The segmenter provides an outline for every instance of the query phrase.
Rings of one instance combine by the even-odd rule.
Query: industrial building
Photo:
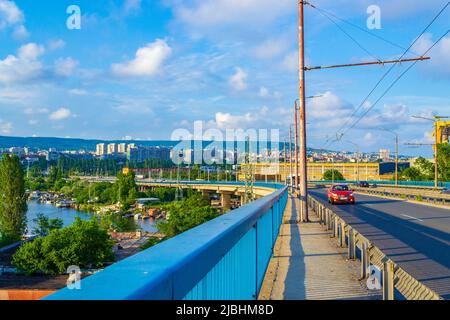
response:
[[[313,181],[317,181],[322,180],[324,173],[329,170],[337,170],[344,176],[345,180],[354,181],[390,180],[394,177],[395,167],[395,162],[365,163],[330,163],[308,162],[307,167],[308,180]],[[254,163],[256,164],[251,164],[253,173],[256,181],[264,181],[264,180],[285,182],[290,175],[290,163],[276,163],[272,164],[264,163]],[[399,172],[411,166],[405,161],[398,164]],[[240,181],[244,179],[244,169],[250,164],[242,164],[239,176]],[[293,163],[292,168],[292,174],[295,175],[295,166]]]

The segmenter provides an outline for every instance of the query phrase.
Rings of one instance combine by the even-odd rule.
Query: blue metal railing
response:
[[[280,227],[288,196],[287,188],[277,184],[274,193],[199,226],[117,263],[81,281],[81,289],[72,290],[65,288],[45,298],[49,300],[85,300],[98,299],[121,300],[129,299],[133,300],[186,299],[190,300],[203,299],[241,299],[246,300],[257,299]]]
[[[435,183],[434,181],[398,181],[399,186],[405,186],[430,187],[434,187]],[[371,181],[366,181],[371,184],[386,185],[395,185],[395,181],[379,180],[369,180]],[[355,184],[359,181],[351,180],[345,180],[343,181],[335,180],[334,183],[340,183]],[[315,183],[320,183],[329,184],[333,182],[334,181],[328,180],[318,180],[316,181],[310,181],[308,182]],[[450,182],[439,182],[439,186],[441,187],[445,187],[450,188]]]

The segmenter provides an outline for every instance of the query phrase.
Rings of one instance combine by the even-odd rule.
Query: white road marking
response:
[[[412,219],[417,220],[421,222],[425,222],[424,221],[418,218],[403,214],[402,215],[402,216],[407,217]]]

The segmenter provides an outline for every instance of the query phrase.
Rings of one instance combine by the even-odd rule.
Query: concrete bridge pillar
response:
[[[203,190],[200,190],[201,193],[203,197],[209,201],[211,197],[210,194],[211,193],[207,190],[201,189]]]
[[[221,198],[221,205],[224,211],[224,212],[232,210],[231,209],[231,197],[232,193],[228,192],[222,192],[224,191],[220,192]]]

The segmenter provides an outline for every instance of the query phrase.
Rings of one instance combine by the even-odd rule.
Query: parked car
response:
[[[331,187],[328,191],[328,202],[334,205],[334,204],[339,203],[355,204],[355,198],[353,192],[353,191],[348,185],[340,184],[339,185],[335,185]]]
[[[368,182],[362,181],[358,183],[358,187],[365,188],[369,188],[370,186]]]
[[[444,189],[440,192],[443,194],[450,194],[450,188],[442,188]]]

